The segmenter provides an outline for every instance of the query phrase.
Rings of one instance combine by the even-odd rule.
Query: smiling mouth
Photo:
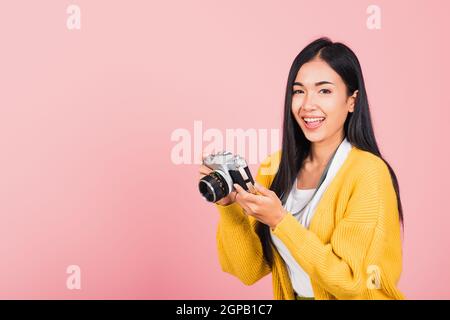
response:
[[[307,129],[314,129],[320,127],[323,122],[325,119],[325,117],[317,117],[313,118],[309,117],[302,117],[302,119]]]

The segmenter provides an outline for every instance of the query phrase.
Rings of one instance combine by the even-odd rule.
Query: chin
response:
[[[312,143],[317,143],[325,140],[325,138],[321,135],[317,135],[305,134],[305,136],[307,139],[308,140]]]
[[[323,141],[326,137],[326,134],[323,132],[308,132],[308,130],[306,129],[304,130],[302,129],[305,136],[307,140],[311,141],[309,142],[314,142],[314,143]]]

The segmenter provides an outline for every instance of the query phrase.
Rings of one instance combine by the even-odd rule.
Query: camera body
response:
[[[216,202],[231,193],[234,189],[233,184],[237,183],[245,190],[255,194],[254,181],[245,159],[238,155],[234,155],[230,152],[224,151],[218,153],[209,155],[203,160],[203,164],[213,170],[210,174],[199,180],[199,191],[206,200],[210,202]]]

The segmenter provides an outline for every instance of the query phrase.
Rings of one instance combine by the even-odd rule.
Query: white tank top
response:
[[[286,264],[289,275],[293,288],[298,295],[304,297],[314,297],[314,295],[310,279],[308,275],[294,259],[282,241],[280,240],[271,232],[272,241]],[[315,189],[297,189],[297,179],[296,179],[284,206],[285,209],[290,212],[297,212],[304,207],[306,203],[310,200],[314,193]],[[295,216],[300,223],[306,228],[309,228],[309,226],[312,216],[307,216],[303,213],[307,210],[303,209],[299,214]]]

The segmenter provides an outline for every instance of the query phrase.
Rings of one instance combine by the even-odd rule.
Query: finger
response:
[[[262,195],[267,197],[271,197],[273,195],[273,191],[272,191],[257,183],[255,183],[255,187],[258,192]]]
[[[234,187],[238,193],[239,194],[243,196],[247,194],[248,192],[245,191],[240,185],[235,183],[236,184],[233,184]]]
[[[201,164],[199,168],[200,171],[211,172],[212,170],[212,169],[204,164]]]
[[[212,172],[213,171],[209,168],[203,165],[199,168],[199,173],[202,174],[206,175]]]
[[[248,191],[249,192],[253,194],[257,194],[258,193],[256,188],[255,188],[254,184],[253,184],[250,182],[247,183]]]
[[[259,199],[260,200],[258,196],[248,192],[242,188],[239,184],[234,184],[234,186],[238,193],[242,198],[242,199],[248,203],[259,203]]]

